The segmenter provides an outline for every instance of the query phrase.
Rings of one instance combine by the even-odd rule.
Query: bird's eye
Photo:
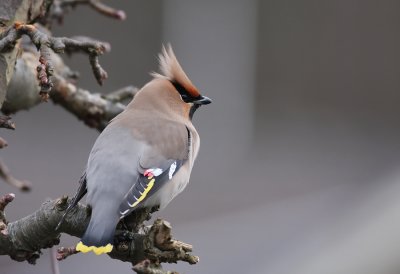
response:
[[[181,97],[184,102],[188,103],[190,100],[189,96],[185,94],[181,94]]]

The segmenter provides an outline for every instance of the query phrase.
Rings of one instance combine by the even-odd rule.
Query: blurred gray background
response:
[[[128,21],[118,22],[104,17],[82,6],[67,16],[63,25],[53,30],[57,36],[86,35],[112,43],[112,52],[103,56],[101,62],[110,75],[103,88],[97,86],[85,56],[80,55],[65,59],[72,68],[81,72],[80,86],[95,92],[106,93],[130,84],[141,86],[150,79],[149,72],[157,69],[156,57],[163,43],[171,42],[183,67],[197,87],[215,101],[195,114],[194,122],[202,138],[202,145],[190,184],[166,209],[157,214],[173,223],[175,238],[194,244],[194,253],[201,258],[199,265],[165,265],[166,269],[187,273],[318,274],[400,274],[400,140],[400,70],[399,1],[381,0],[301,0],[203,0],[126,1],[116,0],[107,2],[127,12]],[[46,199],[74,193],[92,145],[98,134],[59,107],[48,103],[27,112],[20,112],[14,118],[18,128],[15,132],[2,131],[1,135],[9,142],[9,147],[0,151],[1,155],[18,178],[31,180],[35,186],[30,194],[18,193],[7,212],[11,221],[31,213]],[[76,255],[60,263],[61,273],[132,273],[128,264],[112,260],[106,256]],[[14,262],[5,256],[0,258],[1,273],[51,273],[49,251],[46,250],[36,266]],[[62,245],[73,245],[78,240],[64,235]],[[1,193],[16,192],[14,188],[0,183]]]

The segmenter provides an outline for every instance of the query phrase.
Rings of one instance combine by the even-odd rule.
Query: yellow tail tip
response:
[[[109,253],[112,251],[113,247],[113,245],[109,244],[108,244],[105,246],[98,247],[94,246],[87,246],[85,245],[81,242],[79,242],[76,246],[76,250],[80,252],[85,253],[92,251],[97,255],[99,255]]]

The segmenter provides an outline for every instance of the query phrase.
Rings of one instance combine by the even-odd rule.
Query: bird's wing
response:
[[[185,136],[184,142],[176,142],[176,139],[167,138],[160,142],[148,142],[151,144],[141,153],[137,166],[137,171],[138,175],[131,188],[125,196],[120,206],[120,212],[121,218],[128,215],[133,210],[160,189],[164,185],[170,181],[177,172],[188,159],[189,149],[191,140],[191,136],[189,131],[185,125],[176,123],[168,123],[163,127],[168,127],[167,131],[174,131],[174,136]]]
[[[66,216],[78,203],[87,192],[86,172],[84,172],[79,181],[79,187],[75,195],[65,211],[55,230],[58,230],[61,225],[63,222]]]

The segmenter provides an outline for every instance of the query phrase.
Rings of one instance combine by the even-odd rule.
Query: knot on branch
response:
[[[14,193],[11,193],[7,194],[0,198],[0,211],[2,212],[4,211],[6,206],[11,202],[14,200],[15,196],[15,194]]]
[[[63,196],[56,201],[55,208],[60,211],[65,211],[67,209],[68,205],[68,196],[65,195]]]
[[[2,237],[6,238],[8,235],[9,234],[8,229],[8,221],[7,223],[5,212],[4,212],[7,205],[14,200],[15,196],[15,194],[11,193],[5,195],[0,198],[0,237]]]
[[[147,259],[137,264],[132,268],[136,273],[141,274],[179,274],[179,273],[172,271],[164,271],[159,264],[152,263],[150,260]]]
[[[179,261],[184,261],[190,264],[195,264],[199,261],[199,257],[189,254],[193,249],[192,245],[176,240],[172,238],[171,230],[172,228],[169,222],[161,219],[157,219],[154,223],[149,232],[144,243],[146,257],[155,262],[160,263],[164,262],[169,263],[176,263]]]
[[[4,212],[7,205],[14,200],[15,196],[15,194],[11,193],[5,195],[0,198],[0,233],[3,235],[7,235],[8,233],[7,227],[8,221],[7,223],[5,212]]]

